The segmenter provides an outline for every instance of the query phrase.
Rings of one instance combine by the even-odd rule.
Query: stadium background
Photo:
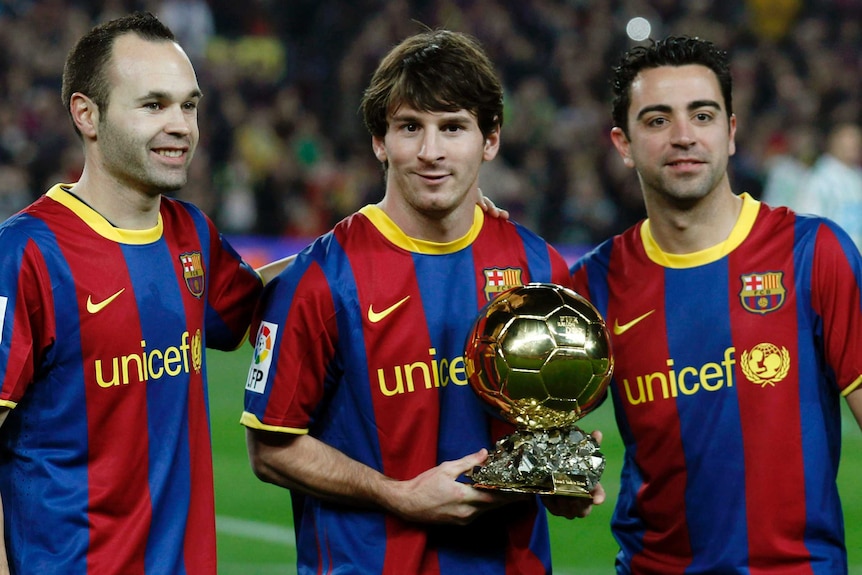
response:
[[[862,0],[415,0],[0,0],[0,219],[18,210],[55,183],[76,181],[81,169],[81,151],[58,97],[64,57],[76,39],[97,22],[134,9],[150,9],[172,27],[194,62],[204,94],[200,120],[202,138],[188,185],[179,196],[203,207],[255,265],[291,253],[355,209],[382,196],[381,173],[356,110],[361,92],[377,61],[395,42],[419,29],[419,23],[470,32],[480,39],[498,66],[507,92],[501,155],[481,173],[482,189],[521,222],[545,236],[571,258],[644,216],[637,180],[618,160],[607,135],[610,127],[608,70],[621,51],[635,43],[626,33],[626,24],[636,15],[649,20],[653,37],[680,33],[711,39],[731,53],[734,80],[734,110],[738,117],[737,152],[730,165],[734,188],[758,197],[783,157],[811,163],[823,149],[823,137],[834,122],[862,122]],[[239,417],[250,348],[229,354],[211,354],[211,392],[221,573],[262,575],[294,572],[288,493],[257,481],[249,471]],[[555,563],[558,573],[591,575],[610,572],[615,547],[607,529],[619,472],[619,448],[609,405],[584,419],[583,427],[604,429],[608,468],[604,482],[611,499],[586,520],[553,522]],[[845,411],[845,441],[841,473],[852,573],[862,575],[862,497],[855,485],[862,469],[862,435]]]

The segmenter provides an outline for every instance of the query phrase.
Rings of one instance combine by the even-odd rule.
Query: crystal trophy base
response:
[[[605,460],[595,439],[574,425],[570,427],[532,430],[520,429],[497,442],[495,449],[483,466],[475,468],[468,474],[477,488],[514,492],[581,497],[590,498],[592,490],[599,481],[605,465]]]

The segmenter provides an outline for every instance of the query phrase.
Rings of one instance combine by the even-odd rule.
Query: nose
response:
[[[434,162],[442,158],[443,154],[443,150],[441,136],[437,130],[431,129],[426,129],[421,141],[421,146],[418,153],[418,158],[423,161],[428,162]]]
[[[196,116],[192,113],[185,111],[181,105],[172,105],[166,111],[166,116],[165,131],[172,134],[182,135],[184,136],[192,133],[193,129],[196,124]]]
[[[689,122],[682,120],[683,121],[678,120],[673,123],[671,135],[672,135],[672,144],[678,146],[687,148],[692,146],[696,142],[695,138],[694,129]]]

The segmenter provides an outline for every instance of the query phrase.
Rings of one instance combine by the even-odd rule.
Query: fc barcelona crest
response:
[[[485,280],[484,292],[487,301],[489,301],[498,294],[511,288],[523,285],[522,278],[522,269],[518,268],[490,268],[484,270]]]
[[[742,287],[739,295],[743,307],[750,312],[764,314],[774,311],[782,306],[786,297],[786,291],[783,285],[783,272],[765,272],[740,276]]]
[[[200,299],[204,292],[204,271],[200,252],[187,252],[180,255],[179,258],[182,268],[184,280],[188,290],[195,297]]]

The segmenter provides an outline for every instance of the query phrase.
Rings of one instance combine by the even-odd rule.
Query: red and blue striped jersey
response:
[[[188,204],[162,197],[158,227],[140,231],[113,228],[106,220],[58,185],[0,227],[0,405],[12,408],[0,431],[0,479],[7,545],[13,572],[65,575],[145,574],[216,575],[213,477],[204,348],[235,349],[244,341],[262,285],[258,274],[244,263],[200,210]]]
[[[441,244],[409,239],[377,206],[367,206],[314,242],[264,290],[255,353],[247,382],[242,423],[252,428],[289,433],[308,433],[389,477],[405,481],[443,462],[493,446],[494,440],[513,429],[492,415],[468,385],[463,358],[466,338],[480,308],[499,292],[532,281],[572,284],[565,259],[542,239],[512,222],[485,218],[478,207],[471,232],[457,241]],[[536,498],[484,514],[468,527],[413,525],[386,513],[351,508],[293,495],[299,573],[376,573],[388,575],[545,574],[551,569],[546,513]]]
[[[620,492],[611,527],[621,549],[617,559],[617,573],[655,574],[838,575],[848,572],[842,513],[836,482],[841,443],[840,398],[862,384],[862,294],[862,259],[848,236],[829,221],[765,206],[744,193],[742,214],[726,242],[688,256],[663,253],[654,240],[647,220],[604,243],[573,266],[576,289],[595,304],[611,327],[615,369],[611,389],[617,421],[625,446]]]

